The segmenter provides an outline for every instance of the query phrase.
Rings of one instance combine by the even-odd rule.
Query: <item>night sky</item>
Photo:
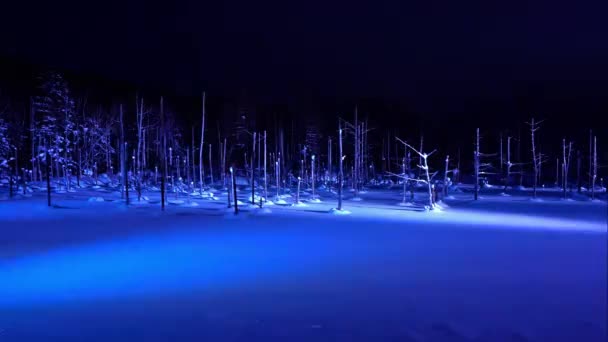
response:
[[[481,124],[497,126],[513,125],[533,115],[550,119],[554,129],[576,117],[567,127],[581,129],[600,124],[596,116],[608,110],[608,2],[561,2],[557,1],[501,2],[487,1],[374,1],[361,4],[349,1],[211,1],[146,1],[14,2],[4,6],[0,26],[2,56],[94,75],[119,82],[130,82],[142,87],[165,89],[178,95],[198,95],[202,89],[221,96],[246,92],[254,101],[283,103],[292,101],[331,102],[351,108],[356,104],[373,103],[367,110],[384,122],[395,119],[397,113],[405,112],[426,120],[426,128],[482,118]],[[401,117],[396,119],[402,124],[408,121]],[[432,123],[443,119],[443,124]]]

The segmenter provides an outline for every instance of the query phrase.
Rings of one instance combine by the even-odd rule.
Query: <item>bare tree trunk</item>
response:
[[[503,172],[503,137],[501,132],[500,135],[500,154],[500,173],[502,176]]]
[[[406,167],[406,157],[404,157],[402,161],[402,168],[403,178],[403,192],[402,203],[405,204],[406,202],[407,185],[409,176],[408,178]]]
[[[593,143],[593,173],[591,187],[592,196],[592,200],[595,199],[595,184],[597,177],[597,140],[596,136],[594,136]]]
[[[419,150],[422,154],[423,149],[423,145],[424,139],[423,135],[421,135],[420,146],[420,150]],[[422,155],[420,155],[419,158],[419,165],[422,165]],[[418,177],[420,178],[421,174],[421,170],[419,169]]]
[[[209,173],[211,181],[211,185],[212,187],[214,183],[213,176],[212,159],[212,144],[209,144]]]
[[[538,128],[538,123],[535,123],[535,121],[533,117],[530,125],[531,129],[532,150],[533,156],[534,175],[533,192],[533,198],[537,198],[537,186],[539,170],[538,170],[541,162],[540,160],[540,156],[536,155],[535,133],[535,132]]]
[[[424,165],[423,169],[424,168],[426,176],[428,192],[429,200],[429,207],[431,210],[435,208],[435,203],[433,197],[433,188],[431,182],[429,171],[428,163],[427,158],[428,160],[428,155],[425,153],[421,152],[423,157]]]
[[[46,173],[47,193],[47,204],[50,208],[51,204],[51,184],[50,180],[51,170],[52,159],[51,155],[48,151],[48,147],[47,149],[46,154]]]
[[[192,178],[191,182],[192,186],[192,191],[194,192],[196,180],[196,171],[195,150],[195,141],[194,126],[191,126],[191,161],[192,171],[191,169]]]
[[[224,176],[224,187],[226,183],[225,180],[225,172],[227,165],[226,151],[227,147],[227,140],[228,139],[224,138],[223,151],[222,172],[222,173]]]
[[[278,158],[276,162],[275,160],[275,169],[276,183],[277,191],[276,200],[278,201],[280,198],[280,174],[279,170],[280,166],[280,158]]]
[[[332,140],[330,136],[328,139],[328,178],[329,178],[327,183],[329,188],[328,190],[331,190],[332,170]]]
[[[503,192],[506,192],[508,186],[510,182],[510,170],[512,165],[511,160],[511,155],[510,142],[512,137],[509,136],[507,139],[507,165],[505,182]]]
[[[255,204],[255,171],[254,166],[256,150],[256,132],[253,132],[252,148],[251,161],[251,186],[252,190],[251,195],[251,200],[252,204]]]
[[[479,186],[479,179],[480,157],[480,143],[479,128],[477,128],[476,131],[476,139],[474,157],[474,172],[475,176],[474,195],[474,200],[478,200]]]
[[[298,182],[297,185],[296,202],[296,204],[300,204],[300,191],[301,181],[301,177],[297,177]]]
[[[128,191],[128,185],[127,181],[128,179],[126,163],[126,146],[124,124],[124,119],[123,108],[122,103],[119,108],[120,130],[120,164],[122,182],[121,187],[121,193],[125,194],[126,203],[129,204]]]
[[[233,171],[232,166],[230,169],[232,181],[233,190],[234,198],[234,203],[235,215],[238,214],[238,205],[237,190],[235,174]]]
[[[581,179],[581,151],[579,150],[577,150],[577,191],[580,195],[582,186]]]
[[[160,102],[160,134],[162,138],[161,154],[160,162],[161,166],[161,210],[165,211],[165,201],[167,168],[166,151],[166,130],[164,118],[164,99],[161,95]]]
[[[190,148],[187,148],[186,153],[186,166],[187,180],[189,187],[192,183],[191,172],[190,163],[190,159],[191,157],[190,152]]]
[[[358,109],[356,105],[355,109],[354,128],[355,141],[354,139],[355,144],[354,149],[355,154],[353,160],[353,187],[355,191],[354,197],[358,197],[358,188],[359,158],[359,150],[360,146],[359,141],[360,137],[360,128],[358,122]]]
[[[387,157],[386,155],[387,161],[387,168],[388,172],[391,172],[391,163],[390,142],[391,141],[390,136],[390,132],[387,132]],[[340,159],[342,156],[341,154]]]
[[[562,176],[563,184],[563,193],[564,199],[567,197],[568,179],[569,170],[571,154],[572,145],[571,141],[568,145],[568,147],[566,147],[566,142],[564,138],[563,141],[563,178]],[[568,151],[566,155],[566,150]]]
[[[312,192],[312,199],[314,199],[316,198],[315,191],[315,156],[314,153],[311,157],[311,174]]]
[[[588,178],[588,186],[591,186],[592,182],[593,172],[593,137],[592,130],[590,130],[589,133],[589,159]]]
[[[339,162],[340,162],[339,166],[338,187],[338,210],[342,210],[342,199],[343,177],[343,160],[344,158],[342,144],[342,133],[341,122],[339,125]]]
[[[267,186],[267,133],[268,132],[264,131],[264,159],[263,163],[264,181],[264,198],[267,202],[268,197]]]
[[[560,167],[560,163],[559,158],[556,158],[556,172],[555,183],[555,187],[559,187],[560,186],[559,177]]]
[[[33,181],[37,181],[36,174],[37,174],[36,161],[38,159],[35,147],[35,136],[36,132],[35,125],[35,116],[34,103],[32,98],[30,96],[30,129],[31,151],[31,160]]]
[[[443,190],[443,194],[444,198],[447,197],[448,193],[448,182],[449,164],[449,155],[446,156],[445,164],[444,179]]]
[[[202,115],[201,134],[201,138],[199,156],[199,175],[200,187],[200,191],[201,197],[203,194],[204,180],[203,157],[204,132],[205,128],[205,92],[203,92],[202,97]]]

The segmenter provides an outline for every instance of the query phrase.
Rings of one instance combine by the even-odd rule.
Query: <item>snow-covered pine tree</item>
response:
[[[42,95],[36,97],[34,101],[35,107],[35,111],[43,114],[43,118],[36,129],[39,135],[45,142],[45,150],[49,152],[53,160],[62,166],[66,187],[69,187],[69,176],[70,170],[74,163],[72,156],[72,146],[75,133],[75,125],[73,119],[75,107],[74,101],[70,93],[67,83],[61,74],[56,72],[48,72],[42,78],[41,91]]]

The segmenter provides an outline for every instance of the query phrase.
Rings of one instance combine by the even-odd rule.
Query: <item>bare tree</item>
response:
[[[252,145],[251,164],[250,168],[251,172],[251,186],[252,190],[251,195],[251,203],[255,205],[255,177],[254,179],[255,173],[254,164],[255,160],[256,148],[256,132],[253,132]]]
[[[443,185],[443,195],[445,198],[448,194],[448,186],[449,162],[449,155],[446,155],[445,164],[444,178]]]
[[[480,139],[479,128],[477,128],[476,131],[476,135],[474,157],[474,172],[475,176],[474,195],[474,200],[478,200],[479,187],[480,157]]]
[[[597,138],[598,137],[594,136],[593,141],[593,170],[591,187],[592,199],[595,199],[595,184],[597,177],[597,167],[598,169],[597,162]]]
[[[563,139],[563,174],[562,180],[563,184],[563,192],[564,200],[567,196],[568,178],[570,163],[572,147],[572,142],[569,142],[567,146],[566,143],[566,139]]]
[[[268,132],[264,131],[264,159],[263,163],[264,181],[264,199],[266,200],[268,199],[267,182],[267,133]]]
[[[311,157],[311,174],[312,192],[312,198],[313,200],[316,199],[315,188],[315,156],[314,153]]]
[[[532,118],[530,123],[527,124],[530,126],[531,135],[532,153],[534,175],[533,188],[533,198],[537,198],[537,186],[540,167],[543,161],[541,153],[537,153],[536,147],[535,132],[540,129],[540,125],[542,121],[536,123],[534,118]]]
[[[199,175],[200,187],[200,191],[201,197],[203,194],[204,180],[203,157],[204,136],[205,126],[205,100],[206,96],[204,91],[202,97],[202,113],[201,134],[201,138],[199,154]]]
[[[580,149],[578,150],[577,151],[577,191],[580,195],[582,186],[581,179],[581,153]]]
[[[208,155],[209,161],[209,169],[210,183],[212,187],[214,183],[213,175],[212,160],[212,144],[209,144],[209,151]]]
[[[343,163],[345,156],[343,155],[342,138],[342,130],[341,123],[339,123],[339,159],[340,157],[339,163],[338,188],[338,206],[337,210],[342,210],[342,198],[343,178]]]
[[[435,209],[435,204],[433,198],[433,189],[431,181],[436,174],[437,173],[430,174],[429,169],[428,162],[428,158],[437,151],[434,150],[428,154],[418,150],[413,147],[406,142],[396,137],[397,141],[401,142],[405,147],[410,149],[420,156],[422,163],[418,165],[419,169],[423,171],[425,177],[412,180],[414,181],[423,183],[427,185],[428,195],[428,208],[431,210]],[[409,177],[405,177],[406,180],[410,180]]]
[[[160,129],[162,142],[160,163],[161,165],[161,210],[165,211],[165,197],[166,187],[165,182],[166,184],[167,169],[166,150],[167,146],[166,137],[166,131],[164,113],[164,100],[161,95],[160,102]]]

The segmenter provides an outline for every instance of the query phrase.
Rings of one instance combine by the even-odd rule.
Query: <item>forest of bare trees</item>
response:
[[[0,109],[0,165],[2,178],[7,180],[10,194],[26,190],[29,184],[47,182],[50,196],[51,181],[66,191],[79,187],[83,177],[117,185],[126,202],[140,200],[147,189],[160,188],[162,207],[169,197],[208,196],[211,191],[228,191],[234,194],[236,183],[241,179],[249,183],[250,203],[262,206],[268,201],[281,201],[281,196],[293,189],[312,191],[313,199],[321,189],[335,194],[338,210],[342,210],[344,192],[351,190],[356,200],[364,189],[384,184],[397,186],[403,193],[403,203],[414,202],[414,192],[424,192],[423,205],[432,210],[456,183],[472,184],[472,196],[477,201],[480,191],[494,183],[505,193],[526,187],[531,188],[530,196],[536,197],[538,189],[549,184],[548,160],[556,160],[554,186],[560,188],[563,197],[584,193],[593,198],[604,189],[601,160],[598,141],[602,139],[590,131],[588,151],[584,143],[564,137],[561,141],[550,142],[543,138],[542,122],[532,117],[528,123],[529,139],[506,129],[495,134],[480,128],[471,127],[473,141],[452,141],[447,151],[432,147],[432,131],[408,137],[399,136],[396,131],[373,126],[368,113],[363,116],[355,105],[350,113],[325,122],[330,127],[322,131],[318,125],[309,123],[301,128],[278,121],[251,123],[244,113],[232,123],[220,121],[233,119],[216,115],[216,121],[210,121],[207,94],[203,91],[200,98],[200,119],[187,126],[166,100],[135,94],[128,103],[105,105],[87,103],[87,97],[73,94],[68,82],[60,73],[50,72],[42,76],[26,107],[10,106],[10,99],[4,97]],[[559,152],[551,156],[541,153],[549,144],[560,146]],[[468,147],[472,149],[472,158],[461,159],[461,149],[466,156]],[[236,208],[236,197],[230,200]]]

